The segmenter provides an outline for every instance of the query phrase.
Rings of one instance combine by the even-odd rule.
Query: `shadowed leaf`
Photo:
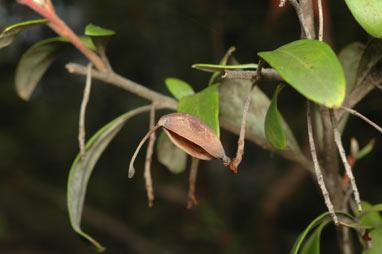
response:
[[[311,100],[329,107],[340,107],[345,97],[346,85],[346,81],[342,67],[338,59],[330,47],[326,43],[315,40],[299,40],[285,45],[273,51],[263,52],[259,52],[258,55],[268,62],[272,67],[276,69],[283,78],[294,88],[307,98]]]
[[[105,249],[95,240],[90,236],[82,231],[81,226],[80,228],[83,208],[88,181],[93,171],[94,167],[102,153],[124,125],[129,118],[139,113],[150,110],[150,106],[146,106],[138,108],[126,113],[115,119],[106,125],[90,138],[86,145],[85,160],[81,161],[81,154],[79,153],[76,157],[71,167],[68,180],[67,191],[67,201],[70,221],[74,231],[87,240],[100,252]]]
[[[173,96],[178,100],[182,99],[184,97],[189,95],[193,95],[195,93],[193,89],[189,84],[182,80],[175,78],[166,78],[165,81],[165,83],[168,89]]]
[[[357,76],[355,84],[357,84],[354,86],[360,85],[368,76],[372,71],[374,67],[381,63],[382,59],[382,40],[377,39],[373,39],[368,42],[360,60],[357,72]]]
[[[18,63],[15,74],[15,85],[17,93],[21,98],[25,100],[29,100],[38,83],[44,74],[51,65],[55,59],[60,49],[65,45],[69,45],[69,41],[67,39],[60,37],[53,37],[39,42],[30,47],[22,56]],[[86,46],[94,50],[94,45],[91,43],[90,39],[85,37],[81,37]]]
[[[47,19],[36,19],[38,20],[34,20],[18,23],[8,27],[1,33],[0,38],[0,49],[9,45],[15,40],[19,33],[28,28],[35,25],[44,24],[50,21]]]
[[[354,17],[361,26],[371,35],[377,38],[382,38],[382,1],[376,0],[345,0],[346,3]]]
[[[213,85],[193,95],[186,96],[181,99],[178,104],[178,112],[187,113],[195,116],[198,118],[212,129],[219,138],[220,134],[220,130],[218,117],[219,113],[219,95],[217,89],[217,85]]]
[[[320,254],[320,239],[321,233],[323,229],[330,221],[330,219],[327,219],[327,220],[321,223],[315,230],[306,242],[303,247],[301,253],[304,254]]]
[[[272,146],[277,149],[285,149],[287,141],[285,131],[283,127],[280,115],[277,106],[277,98],[280,91],[283,85],[278,85],[275,91],[273,96],[272,101],[268,109],[265,119],[264,130],[265,128],[265,135],[267,139]]]
[[[160,163],[161,163],[169,169],[169,171],[176,174],[184,172],[187,162],[187,154],[176,146],[173,143],[168,137],[165,132],[162,132],[159,137],[158,139],[157,146],[157,157]]]

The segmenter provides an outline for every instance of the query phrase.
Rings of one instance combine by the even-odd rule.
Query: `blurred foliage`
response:
[[[136,162],[137,173],[133,181],[127,178],[128,161],[140,139],[145,133],[149,126],[148,113],[130,120],[102,156],[89,183],[83,226],[106,245],[109,253],[135,253],[151,244],[174,253],[284,253],[290,249],[298,235],[311,220],[326,210],[320,194],[310,177],[301,178],[292,195],[269,217],[264,206],[268,194],[277,187],[277,181],[293,170],[292,165],[278,156],[265,151],[251,143],[247,143],[243,162],[238,175],[234,176],[218,162],[202,162],[197,181],[196,194],[201,205],[190,210],[185,210],[188,172],[174,176],[155,160],[152,167],[156,200],[153,208],[148,209],[143,178],[144,155]],[[24,51],[37,41],[55,35],[48,28],[40,26],[21,33],[17,41],[5,50],[0,50],[0,113],[3,117],[0,126],[0,203],[0,252],[19,251],[69,253],[94,253],[71,229],[66,210],[65,190],[70,165],[78,152],[77,129],[79,110],[85,78],[68,74],[63,66],[69,61],[86,63],[85,59],[71,47],[59,55],[38,86],[28,103],[16,96],[13,77],[17,62]],[[235,57],[242,63],[257,62],[256,52],[272,50],[300,37],[299,25],[293,9],[287,7],[278,17],[270,10],[268,1],[197,0],[187,1],[166,0],[160,1],[137,0],[83,1],[54,1],[59,15],[80,35],[87,24],[92,23],[112,29],[117,34],[110,40],[107,52],[113,69],[118,73],[164,94],[169,94],[164,83],[165,77],[180,77],[192,84],[195,91],[200,91],[208,85],[210,74],[191,69],[193,63],[218,63],[230,45],[236,46]],[[362,147],[374,136],[376,141],[373,151],[356,165],[355,173],[362,196],[372,203],[380,203],[382,194],[380,164],[381,140],[377,132],[357,118],[350,118],[342,138],[347,148],[351,136],[356,137]],[[120,114],[148,102],[120,89],[94,81],[86,119],[87,137]],[[335,52],[355,40],[365,44],[369,37],[356,22],[343,1],[329,1],[328,39]],[[305,141],[304,98],[286,86],[278,100],[279,109],[302,145]],[[40,17],[14,1],[6,0],[0,4],[0,28],[4,28],[18,22]],[[374,91],[357,106],[358,110],[377,122],[382,122],[380,111],[380,94]],[[337,253],[334,228],[328,227],[322,235],[321,253]],[[222,130],[221,137],[228,154],[232,155],[236,148],[236,136]],[[261,86],[270,97],[277,84],[263,82]],[[267,230],[273,230],[271,245],[262,240]],[[106,229],[113,223],[104,217],[115,220],[119,226],[113,232]],[[273,224],[262,223],[270,218]]]

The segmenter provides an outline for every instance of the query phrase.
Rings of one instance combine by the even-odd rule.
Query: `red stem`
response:
[[[50,21],[49,25],[56,33],[65,38],[66,38],[81,52],[95,65],[98,70],[104,72],[108,69],[99,56],[86,46],[72,30],[57,16],[52,5],[49,0],[40,5],[36,0],[18,0],[19,3],[26,5]]]

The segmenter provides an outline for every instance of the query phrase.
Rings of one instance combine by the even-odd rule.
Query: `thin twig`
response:
[[[289,0],[289,1],[293,6],[295,9],[300,22],[302,28],[306,36],[306,38],[311,39],[313,38],[306,23],[304,16],[304,14],[300,5],[296,0]]]
[[[237,169],[242,160],[242,157],[244,153],[245,136],[246,128],[246,122],[249,106],[253,93],[254,89],[256,85],[261,79],[261,72],[263,64],[263,60],[260,60],[258,65],[257,72],[255,80],[252,85],[248,94],[244,107],[242,120],[239,138],[238,142],[238,146],[236,156],[229,164],[231,164],[230,168],[235,174],[237,171]]]
[[[323,41],[323,30],[324,24],[323,13],[322,2],[321,0],[317,0],[318,4],[319,20],[319,28],[318,39],[321,41]]]
[[[236,70],[225,70],[225,72],[223,76],[222,74],[222,78],[233,79],[240,79],[255,80],[257,71]],[[262,78],[262,80],[283,81],[285,81],[284,80],[276,70],[271,68],[263,68],[261,72]]]
[[[148,202],[148,206],[152,208],[154,197],[153,187],[152,183],[151,170],[152,157],[154,145],[156,139],[155,132],[151,132],[153,133],[150,136],[150,137],[147,149],[146,157],[144,174],[146,190],[147,192]],[[150,112],[150,124],[149,128],[150,130],[154,128],[155,120],[155,104],[152,104],[152,106]]]
[[[85,144],[85,135],[86,137],[85,128],[85,117],[86,107],[89,100],[90,92],[91,88],[91,84],[92,76],[91,78],[92,63],[90,62],[87,67],[86,83],[85,86],[84,90],[83,97],[80,109],[79,128],[79,136],[78,134],[79,145],[81,156],[81,160],[84,161],[85,159],[85,151],[86,153]]]
[[[380,132],[382,133],[382,128],[372,121],[360,113],[353,109],[343,106],[340,108],[342,109],[353,115],[358,117],[363,120],[367,123],[372,126]]]
[[[280,0],[279,6],[277,7],[281,7],[280,8],[285,6],[285,5],[287,1],[288,0]]]
[[[322,172],[319,165],[315,146],[313,135],[312,125],[310,101],[307,101],[307,123],[309,142],[312,159],[314,164],[314,168],[318,183],[323,195],[325,202],[325,203],[332,218],[336,225],[338,224],[338,219],[334,211],[334,208],[332,202],[331,202],[329,194],[324,181]]]
[[[362,211],[360,196],[358,189],[356,185],[355,179],[352,172],[351,166],[350,166],[346,157],[346,153],[343,147],[341,139],[341,135],[338,130],[336,121],[333,110],[329,108],[330,116],[330,117],[332,124],[334,135],[334,139],[337,146],[338,150],[339,153],[345,168],[345,171],[349,178],[354,194],[355,201],[357,204],[359,212],[360,211]]]
[[[194,157],[191,158],[191,163],[189,179],[189,189],[188,194],[187,209],[191,209],[193,206],[194,205],[198,205],[198,202],[195,196],[195,187],[198,169],[199,164],[200,160]]]

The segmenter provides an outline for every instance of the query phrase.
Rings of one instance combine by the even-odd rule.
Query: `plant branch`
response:
[[[329,110],[330,114],[330,117],[332,124],[334,135],[334,139],[337,146],[338,150],[339,153],[345,168],[346,173],[349,178],[351,185],[353,189],[355,201],[356,201],[358,208],[359,211],[362,211],[362,209],[360,197],[358,189],[356,185],[355,179],[353,175],[351,167],[346,157],[346,154],[342,144],[341,137],[341,135],[338,130],[336,120],[332,109]]]
[[[323,41],[323,29],[324,25],[323,14],[322,2],[321,0],[317,0],[318,4],[319,20],[319,28],[318,39],[321,41]]]
[[[79,130],[78,141],[79,139],[79,145],[81,156],[81,160],[84,161],[85,159],[85,151],[86,153],[85,144],[85,134],[86,136],[85,129],[85,117],[86,107],[89,100],[90,93],[91,87],[91,75],[92,63],[89,63],[87,67],[86,83],[85,85],[83,97],[80,109]]]
[[[238,146],[236,156],[232,161],[232,163],[233,167],[230,167],[233,171],[235,174],[237,171],[237,169],[242,160],[242,157],[244,153],[245,136],[246,128],[246,123],[249,106],[253,93],[254,89],[256,85],[261,79],[261,75],[262,67],[264,63],[263,60],[260,60],[258,66],[255,80],[252,85],[248,94],[248,96],[245,103],[244,108],[241,126],[239,138],[238,142]]]
[[[314,39],[313,38],[310,31],[304,16],[304,13],[302,9],[300,4],[296,1],[298,0],[289,0],[289,1],[295,9],[299,20],[304,33],[306,37],[306,38],[310,39]]]
[[[67,39],[82,53],[95,65],[97,69],[103,72],[109,70],[105,64],[99,56],[85,45],[80,39],[57,15],[50,1],[46,1],[43,3],[33,0],[16,0],[21,4],[26,5],[50,21],[48,25],[59,35]]]
[[[189,179],[189,189],[188,194],[187,209],[191,209],[193,206],[194,205],[198,205],[198,202],[195,196],[195,187],[198,169],[200,160],[194,157],[191,157],[191,163]]]
[[[307,123],[309,142],[312,158],[314,164],[314,168],[318,183],[323,195],[325,202],[325,203],[332,218],[336,225],[338,224],[338,219],[334,211],[334,208],[332,203],[327,189],[325,185],[325,184],[318,160],[314,141],[313,134],[312,126],[310,101],[307,101]]]
[[[252,80],[256,79],[257,71],[253,71],[235,70],[225,70],[225,72],[223,76],[222,74],[222,78],[233,79],[243,79]],[[263,68],[261,72],[262,78],[262,80],[280,81],[284,81],[284,80],[276,70],[271,68]]]
[[[148,206],[151,207],[153,206],[154,195],[153,188],[151,173],[151,167],[152,159],[154,144],[156,139],[155,132],[151,132],[153,133],[150,136],[150,137],[147,149],[145,165],[144,173],[145,183],[147,193],[148,201]],[[154,128],[155,122],[155,104],[152,104],[150,111],[150,121],[149,128],[150,130]]]
[[[341,109],[353,115],[358,117],[367,123],[372,126],[377,130],[382,133],[382,128],[372,121],[360,113],[355,110],[348,108],[344,106],[343,106],[339,109]]]

